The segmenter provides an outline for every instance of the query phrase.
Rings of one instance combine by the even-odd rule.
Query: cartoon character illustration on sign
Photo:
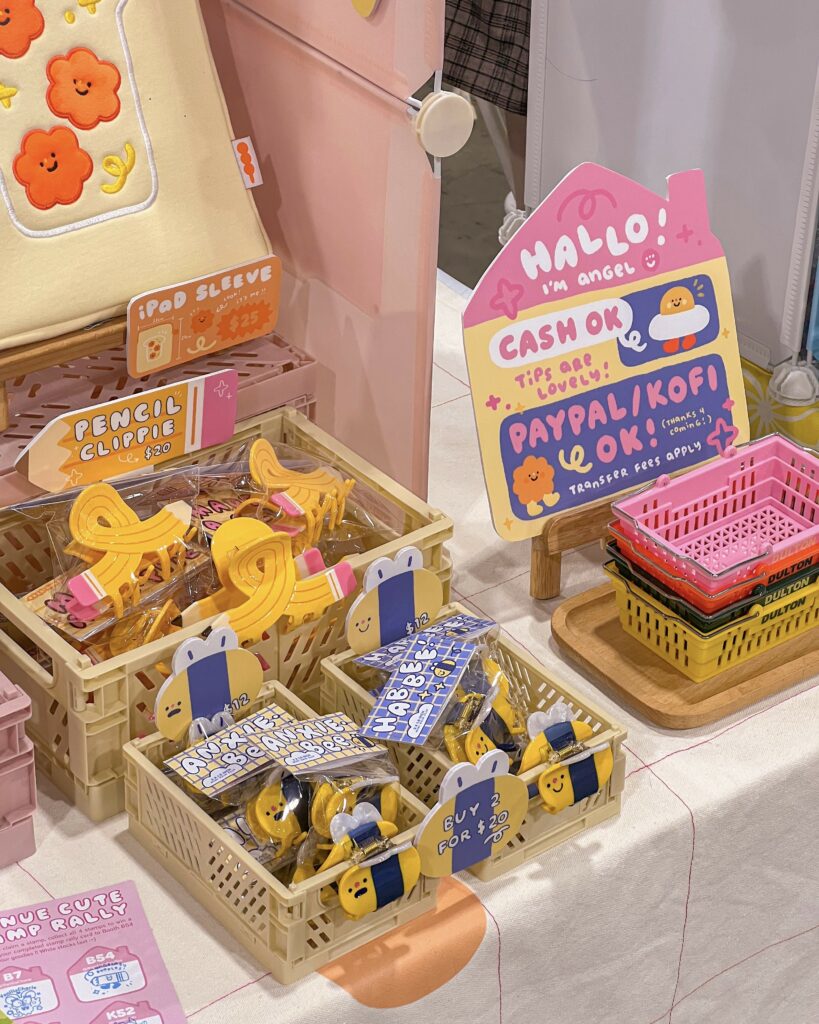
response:
[[[226,628],[213,631],[206,640],[192,638],[182,643],[173,656],[173,674],[158,691],[155,706],[156,726],[167,738],[177,741],[185,739],[193,726],[203,735],[207,735],[247,713],[263,685],[263,670],[257,657],[239,646],[238,638],[232,630]]]
[[[672,355],[682,350],[687,351],[697,344],[697,334],[705,329],[710,321],[710,314],[706,306],[697,303],[694,292],[687,287],[678,285],[667,289],[661,297],[659,313],[653,317],[649,325],[648,332],[653,339],[661,342],[665,353]],[[704,298],[704,289],[696,278],[693,283],[697,298]]]
[[[416,547],[407,547],[400,550],[394,559],[384,558],[376,559],[365,573],[362,594],[357,597],[350,609],[347,618],[347,639],[355,654],[363,655],[424,628],[435,620],[443,604],[443,591],[441,583],[435,573],[424,568],[421,552]]]
[[[515,469],[513,477],[513,491],[530,516],[535,517],[543,513],[544,507],[552,507],[558,503],[560,495],[554,491],[554,469],[546,458],[528,455],[520,466]]]

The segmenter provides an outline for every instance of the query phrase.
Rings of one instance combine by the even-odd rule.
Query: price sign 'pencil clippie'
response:
[[[554,596],[559,591],[560,551],[601,537],[608,517],[608,499],[666,473],[706,461],[750,436],[726,259],[709,226],[702,172],[695,170],[671,175],[666,198],[598,165],[587,163],[568,173],[487,269],[464,312],[464,341],[485,478],[495,529],[506,541],[535,538],[532,591],[536,597]]]
[[[237,411],[238,377],[236,370],[224,370],[59,416],[50,422],[26,447],[14,465],[31,483],[45,491],[56,493],[78,486],[94,483],[156,465],[173,458],[224,442],[233,436]]]

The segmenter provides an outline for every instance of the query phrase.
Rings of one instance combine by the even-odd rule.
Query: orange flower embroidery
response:
[[[0,0],[0,55],[11,58],[19,58],[27,53],[33,41],[41,35],[44,29],[44,19],[34,0]]]
[[[49,84],[46,97],[48,105],[55,115],[66,118],[77,128],[88,130],[103,122],[110,122],[118,116],[121,108],[118,92],[121,82],[120,72],[114,64],[99,58],[87,48],[75,48],[66,55],[52,58],[47,65]]]
[[[47,210],[58,204],[69,205],[80,199],[85,183],[91,175],[93,168],[92,158],[79,145],[78,139],[72,130],[66,127],[56,127],[48,132],[38,129],[28,132],[23,138],[20,151],[14,159],[13,169],[16,180],[24,186],[29,202],[38,209]]]

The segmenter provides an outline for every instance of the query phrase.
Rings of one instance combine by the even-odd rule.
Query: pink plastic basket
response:
[[[712,595],[753,577],[766,586],[784,577],[799,564],[803,569],[819,558],[819,456],[776,434],[737,448],[727,448],[721,458],[672,480],[666,476],[633,496],[613,504],[622,532],[661,567]]]

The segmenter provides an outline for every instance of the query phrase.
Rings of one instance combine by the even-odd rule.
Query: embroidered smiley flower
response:
[[[0,56],[19,58],[27,53],[33,41],[41,35],[44,29],[44,19],[34,0],[0,0]]]
[[[64,56],[56,56],[50,60],[47,69],[49,84],[46,97],[48,105],[55,115],[66,118],[77,128],[88,130],[96,127],[99,123],[113,121],[118,115],[121,108],[118,92],[121,82],[120,72],[113,63],[100,59],[91,51],[85,48],[75,48]]]
[[[23,138],[20,150],[13,162],[13,171],[16,179],[25,189],[28,200],[35,207],[41,210],[48,210],[57,205],[70,205],[80,198],[85,183],[91,175],[93,168],[92,158],[79,146],[78,139],[72,130],[66,127],[56,127],[48,132],[38,129],[28,132]]]

